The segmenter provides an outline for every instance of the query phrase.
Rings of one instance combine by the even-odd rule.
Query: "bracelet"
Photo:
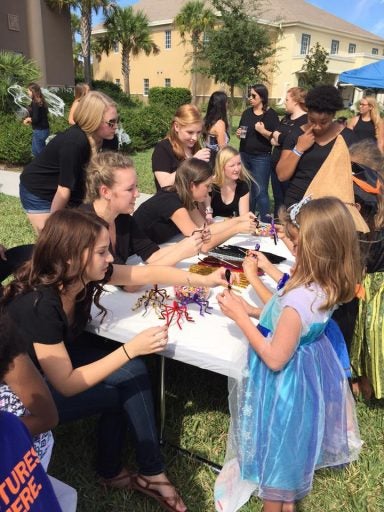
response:
[[[301,157],[303,154],[303,152],[299,151],[296,147],[296,145],[292,150],[293,153],[299,157]]]
[[[212,214],[213,212],[213,208],[208,206],[207,208],[206,206],[205,213],[208,214]]]
[[[132,359],[129,355],[126,349],[124,344],[123,343],[122,347],[128,359],[129,360],[131,361]]]

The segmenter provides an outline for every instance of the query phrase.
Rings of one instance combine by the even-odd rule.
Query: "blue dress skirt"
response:
[[[357,458],[361,447],[354,402],[345,373],[329,340],[324,333],[332,312],[319,309],[326,298],[319,286],[313,285],[275,294],[264,309],[259,324],[266,343],[270,341],[284,307],[290,307],[296,310],[300,317],[302,325],[301,337],[293,354],[282,370],[274,371],[268,368],[251,347],[240,379],[230,389],[231,424],[227,449],[226,462],[216,482],[215,489],[216,509],[225,512],[238,510],[253,493],[266,500],[292,502],[303,498],[311,489],[315,469],[349,463]]]

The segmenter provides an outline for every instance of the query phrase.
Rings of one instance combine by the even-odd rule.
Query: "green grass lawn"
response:
[[[227,403],[227,380],[222,376],[168,359],[166,376],[167,404],[166,437],[169,441],[194,451],[215,462],[222,463],[225,455],[226,435],[229,418]],[[359,400],[356,406],[364,445],[360,459],[343,470],[323,470],[316,473],[313,492],[299,504],[298,510],[309,512],[379,512],[384,510],[384,401],[372,401],[368,403]],[[55,428],[54,434],[56,442],[50,469],[50,473],[75,487],[78,492],[78,512],[156,512],[160,509],[155,502],[139,494],[128,491],[103,490],[97,483],[97,478],[93,468],[95,448],[96,420],[90,419]],[[215,474],[210,468],[177,453],[166,444],[164,454],[170,478],[177,485],[191,512],[213,511],[213,489]],[[18,199],[0,195],[0,241],[9,247],[33,241],[33,233],[20,207]],[[156,396],[158,388],[156,376],[156,355],[148,360]],[[261,502],[254,497],[241,511],[256,512],[261,511]],[[139,173],[144,173],[147,166],[144,155],[140,155],[140,159],[134,156]],[[134,466],[133,454],[128,441],[124,457],[127,465]]]

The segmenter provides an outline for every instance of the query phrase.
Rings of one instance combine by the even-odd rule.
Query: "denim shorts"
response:
[[[36,196],[30,192],[20,183],[19,186],[19,190],[20,200],[23,208],[26,213],[37,214],[50,213],[51,207],[52,202],[48,200],[43,199]]]

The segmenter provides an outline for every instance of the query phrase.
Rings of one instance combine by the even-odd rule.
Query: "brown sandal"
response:
[[[132,476],[132,489],[142,493],[156,500],[161,506],[161,507],[169,512],[179,512],[176,507],[183,501],[180,496],[175,489],[175,494],[172,496],[166,497],[162,495],[156,490],[151,487],[157,485],[165,485],[169,486],[174,487],[170,482],[164,481],[151,481],[141,475],[137,474]],[[138,482],[139,477],[144,483],[144,485]],[[187,509],[184,511],[187,512]]]
[[[99,480],[100,485],[106,490],[107,488],[124,489],[133,489],[133,481],[134,473],[125,468],[123,468],[119,475],[111,478],[106,478],[100,477]]]

